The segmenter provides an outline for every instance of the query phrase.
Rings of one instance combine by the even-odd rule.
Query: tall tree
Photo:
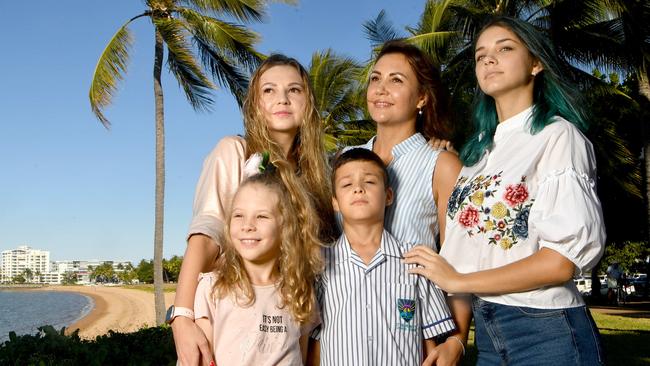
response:
[[[167,66],[178,82],[190,104],[197,110],[208,110],[213,102],[210,90],[215,87],[213,81],[228,88],[241,106],[247,83],[246,72],[255,68],[262,56],[252,48],[258,39],[257,35],[243,26],[217,18],[226,16],[241,22],[258,21],[264,16],[265,0],[145,0],[146,10],[130,19],[120,27],[108,44],[99,59],[93,76],[89,94],[91,107],[97,118],[108,128],[110,123],[103,113],[103,109],[110,104],[117,89],[117,83],[125,77],[133,36],[127,26],[136,19],[147,18],[152,22],[154,33],[153,87],[155,103],[156,169],[155,200],[154,259],[155,308],[157,325],[163,323],[165,308],[162,285],[163,226],[164,210],[164,118],[162,81],[161,76],[165,48],[167,52]],[[212,76],[211,80],[201,66]]]

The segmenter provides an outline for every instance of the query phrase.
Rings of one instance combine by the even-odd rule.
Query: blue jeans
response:
[[[598,330],[586,306],[556,309],[540,309],[503,305],[485,301],[473,296],[472,308],[475,321],[475,343],[479,352],[477,365],[550,365],[554,366],[603,365],[605,361]]]

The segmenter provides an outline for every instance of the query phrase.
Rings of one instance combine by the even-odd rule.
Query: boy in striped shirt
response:
[[[381,159],[372,151],[360,148],[347,150],[335,160],[332,175],[332,185],[334,190],[333,207],[342,217],[343,234],[334,245],[324,250],[325,269],[316,285],[318,299],[321,309],[322,325],[313,332],[310,356],[311,364],[338,365],[421,365],[427,353],[435,347],[434,337],[454,331],[455,326],[446,303],[444,294],[431,283],[422,277],[408,274],[409,265],[402,263],[402,254],[411,248],[393,237],[383,227],[385,207],[392,203],[393,193],[388,184],[387,171]]]

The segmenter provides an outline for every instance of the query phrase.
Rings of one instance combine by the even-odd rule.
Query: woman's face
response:
[[[419,92],[419,82],[406,57],[399,53],[385,54],[377,61],[370,75],[367,91],[367,106],[372,119],[379,125],[391,123],[410,122],[415,123],[417,112],[425,103],[425,97]]]
[[[476,43],[475,56],[476,65],[475,70],[479,86],[484,93],[491,96],[495,99],[507,95],[522,95],[518,93],[528,93],[532,96],[534,76],[543,69],[540,62],[532,56],[527,48],[520,38],[507,28],[496,25],[488,28],[481,34]]]
[[[271,135],[284,134],[295,136],[303,120],[307,98],[306,86],[299,71],[295,67],[288,65],[279,65],[270,68],[261,74],[258,84],[259,102],[259,106],[266,121]]]

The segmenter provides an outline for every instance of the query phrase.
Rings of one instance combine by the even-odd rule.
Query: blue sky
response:
[[[131,260],[153,257],[154,185],[154,130],[152,76],[153,48],[153,29],[147,18],[138,19],[131,27],[135,40],[127,76],[106,115],[113,124],[107,131],[91,113],[88,100],[88,88],[97,59],[116,30],[127,20],[143,11],[145,5],[140,0],[51,2],[42,0],[37,2],[5,1],[0,3],[3,32],[3,47],[0,62],[0,251],[23,245],[50,251],[52,260],[80,259]],[[367,61],[371,46],[364,36],[362,23],[375,17],[383,8],[398,29],[415,24],[423,8],[423,1],[331,0],[326,1],[304,0],[297,5],[271,4],[265,23],[250,26],[263,37],[258,49],[263,53],[280,52],[295,57],[307,66],[314,51],[330,48],[361,61]],[[190,220],[194,188],[204,158],[221,137],[242,132],[241,115],[232,96],[218,90],[212,113],[197,113],[192,110],[171,75],[164,71],[166,142],[166,178],[164,256],[182,255],[185,248],[185,235]]]

